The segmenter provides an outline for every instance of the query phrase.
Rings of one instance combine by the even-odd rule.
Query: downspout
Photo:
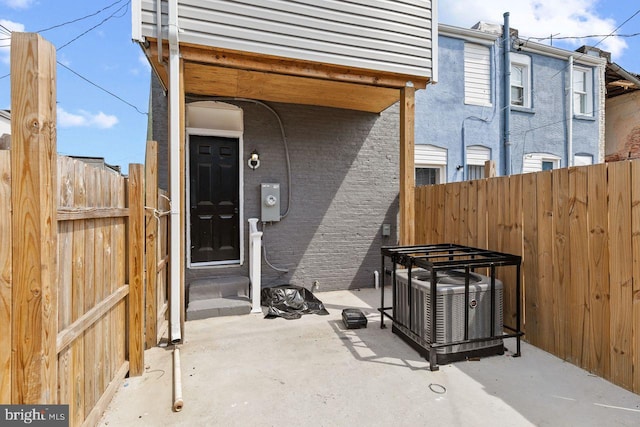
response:
[[[505,175],[511,175],[511,153],[510,130],[510,118],[511,90],[510,79],[511,75],[510,54],[511,42],[510,44],[509,12],[505,12],[503,16],[504,18],[503,33],[504,53],[504,79],[503,83],[504,87],[504,149],[504,163],[505,161],[504,171]]]
[[[157,45],[158,63],[161,64],[163,63],[163,49],[162,26],[162,0],[156,0],[156,25],[157,41]]]
[[[170,236],[170,282],[171,286],[170,293],[170,342],[176,343],[181,341],[181,320],[180,293],[182,277],[180,257],[180,237],[182,233],[180,226],[180,214],[181,199],[180,176],[181,171],[180,164],[180,103],[179,99],[180,93],[179,81],[180,75],[180,60],[178,34],[178,15],[177,0],[168,0],[168,7],[169,75],[169,154],[170,162],[169,166],[171,207]]]
[[[573,166],[573,122],[574,100],[573,94],[574,90],[573,76],[574,62],[574,58],[572,54],[569,58],[569,62],[568,66],[569,70],[568,98],[569,96],[568,108],[567,127],[568,125],[567,134],[567,166],[569,167]]]

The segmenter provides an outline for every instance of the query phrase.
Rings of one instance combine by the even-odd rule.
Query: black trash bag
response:
[[[322,302],[313,295],[313,293],[305,288],[288,284],[262,289],[261,294],[261,304],[268,307],[268,311],[264,318],[270,318],[281,317],[287,319],[298,319],[304,314],[312,314],[329,315]]]

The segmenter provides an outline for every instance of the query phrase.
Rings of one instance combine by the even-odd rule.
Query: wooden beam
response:
[[[414,154],[415,137],[414,133],[415,121],[415,88],[411,86],[406,86],[400,92],[400,206],[400,245],[414,245],[415,237],[415,177]]]
[[[327,80],[238,69],[234,69],[205,64],[185,62],[185,93],[198,95],[240,97],[276,102],[283,102],[307,105],[315,105],[379,113],[395,103],[399,100],[399,93],[398,89],[348,82]]]
[[[144,232],[144,169],[142,164],[130,164],[129,169],[128,192],[128,205],[130,211],[128,233],[128,248],[129,286],[128,343],[130,376],[140,376],[144,369],[144,325]]]
[[[492,178],[496,176],[496,162],[492,160],[486,160],[484,166],[484,178]]]
[[[399,89],[403,88],[407,81],[412,81],[416,89],[424,89],[430,80],[426,77],[344,66],[254,53],[245,52],[206,46],[180,43],[180,56],[186,61],[219,66],[236,69],[260,71],[270,73],[306,77],[317,79],[346,82]],[[150,45],[146,50],[147,55],[157,64],[157,40],[149,38]],[[163,48],[164,56],[168,59],[169,46],[165,41]]]
[[[126,208],[113,208],[105,207],[107,208],[84,207],[78,208],[58,207],[57,212],[57,221],[73,221],[89,219],[97,219],[120,218],[129,216],[129,210]]]
[[[146,274],[145,286],[146,290],[145,295],[145,310],[146,314],[145,325],[145,348],[149,348],[154,347],[157,343],[157,308],[158,304],[157,297],[157,250],[158,228],[158,219],[154,212],[158,209],[158,143],[155,141],[148,141],[146,148],[145,171],[146,175],[145,180],[145,212],[146,219],[145,228],[145,252]]]
[[[12,137],[11,158],[12,178],[11,182],[13,255],[12,314],[13,318],[12,355],[12,404],[46,404],[57,403],[57,366],[56,337],[58,324],[57,301],[57,258],[56,185],[57,181],[56,126],[56,56],[54,46],[35,33],[13,33],[11,39],[11,85]]]
[[[66,347],[79,337],[97,321],[101,319],[105,313],[107,313],[123,299],[129,294],[129,285],[123,285],[110,295],[84,314],[65,329],[58,333],[56,346],[58,354]]]

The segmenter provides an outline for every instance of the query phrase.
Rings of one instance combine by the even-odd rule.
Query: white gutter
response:
[[[169,321],[170,327],[170,342],[175,343],[181,341],[181,297],[180,293],[183,276],[181,269],[180,238],[182,234],[180,219],[181,194],[180,181],[180,131],[180,89],[179,85],[180,71],[180,60],[178,34],[178,13],[177,0],[168,0],[168,7],[169,77],[169,152],[170,162],[169,166],[171,209],[170,232],[170,317]]]
[[[574,57],[570,55],[569,60],[569,66],[568,64],[569,74],[568,94],[569,100],[568,104],[567,131],[567,166],[573,166],[573,122],[574,100],[573,94],[574,90],[573,76],[574,62]]]
[[[156,25],[157,39],[157,43],[158,63],[161,64],[163,63],[163,49],[162,26],[162,0],[156,0]]]

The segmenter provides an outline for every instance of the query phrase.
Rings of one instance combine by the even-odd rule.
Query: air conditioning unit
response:
[[[431,272],[425,269],[415,268],[412,272],[410,290],[408,284],[408,270],[396,270],[396,290],[393,303],[394,313],[394,327],[398,327],[421,347],[427,348],[434,344],[446,344],[464,341],[465,305],[465,270],[445,270],[437,272],[436,307],[436,336],[432,338],[431,292]],[[491,334],[491,277],[469,272],[469,300],[468,339],[488,338],[502,335],[503,327],[503,283],[495,279],[495,304],[494,335]],[[471,357],[478,357],[504,353],[503,339],[499,339],[471,342],[435,348],[439,363],[446,363]]]

